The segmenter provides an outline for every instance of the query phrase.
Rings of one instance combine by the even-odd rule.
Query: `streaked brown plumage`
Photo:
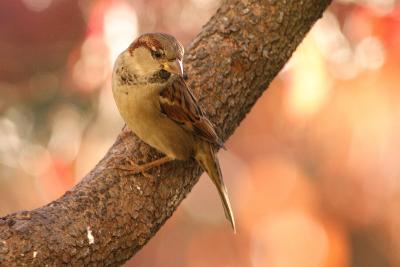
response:
[[[224,145],[217,135],[212,124],[206,117],[182,77],[182,67],[181,63],[184,51],[182,45],[172,36],[160,33],[152,33],[139,36],[118,58],[115,64],[113,75],[113,94],[120,113],[130,129],[140,138],[151,146],[164,153],[170,159],[186,160],[193,156],[208,174],[217,188],[222,201],[226,216],[235,232],[235,223],[226,188],[223,181],[218,160],[215,154],[215,149]]]

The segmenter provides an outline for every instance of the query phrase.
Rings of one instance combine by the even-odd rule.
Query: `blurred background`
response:
[[[178,266],[359,267],[385,267],[400,266],[400,23],[400,4],[393,0],[337,0],[317,23],[280,74],[227,143],[228,150],[218,153],[237,219],[238,234],[234,236],[225,220],[218,196],[209,179],[204,176],[160,232],[125,266]],[[123,125],[112,99],[110,84],[110,73],[114,59],[139,33],[153,31],[169,32],[187,45],[219,6],[220,0],[131,0],[0,0],[0,215],[23,209],[36,208],[60,196],[80,180],[107,151]]]

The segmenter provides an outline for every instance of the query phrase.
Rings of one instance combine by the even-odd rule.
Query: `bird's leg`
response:
[[[139,165],[139,167],[141,170],[141,172],[145,172],[145,171],[155,167],[160,166],[173,160],[169,157],[167,156],[165,156],[161,158],[145,164]]]
[[[146,171],[150,169],[164,164],[168,162],[174,160],[166,156],[148,163],[143,164],[139,165],[134,162],[128,158],[124,158],[130,163],[130,166],[118,165],[113,166],[112,169],[117,169],[126,171],[130,171],[134,172],[134,174],[138,173],[142,173],[142,174]]]

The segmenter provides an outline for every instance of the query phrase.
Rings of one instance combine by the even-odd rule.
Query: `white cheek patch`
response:
[[[142,76],[151,74],[160,69],[160,65],[157,61],[153,59],[150,52],[145,48],[140,47],[135,49],[133,55],[128,55],[125,61],[127,64],[130,70],[136,74]]]

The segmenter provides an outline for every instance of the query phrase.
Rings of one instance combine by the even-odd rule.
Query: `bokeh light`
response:
[[[399,77],[400,65],[400,3],[395,0],[339,0],[334,2],[312,29],[284,68],[226,144],[229,150],[218,153],[237,219],[238,233],[234,236],[225,219],[217,193],[208,177],[204,175],[187,198],[154,238],[125,266],[161,266],[344,267],[400,267],[399,207],[400,203],[400,104]],[[0,2],[0,10],[13,15],[0,17],[0,214],[38,207],[60,196],[75,184],[97,163],[112,144],[123,125],[113,100],[111,89],[111,72],[115,58],[142,32],[166,32],[174,35],[187,46],[222,3],[215,0],[156,0],[152,1],[108,0],[5,0]]]
[[[24,5],[30,10],[38,12],[44,11],[45,9],[49,8],[53,0],[21,0]]]
[[[120,53],[127,48],[132,41],[137,37],[138,31],[138,25],[136,13],[129,3],[124,1],[120,1],[111,6],[106,12],[104,19],[104,40],[110,52],[110,65],[112,66],[115,60]]]

